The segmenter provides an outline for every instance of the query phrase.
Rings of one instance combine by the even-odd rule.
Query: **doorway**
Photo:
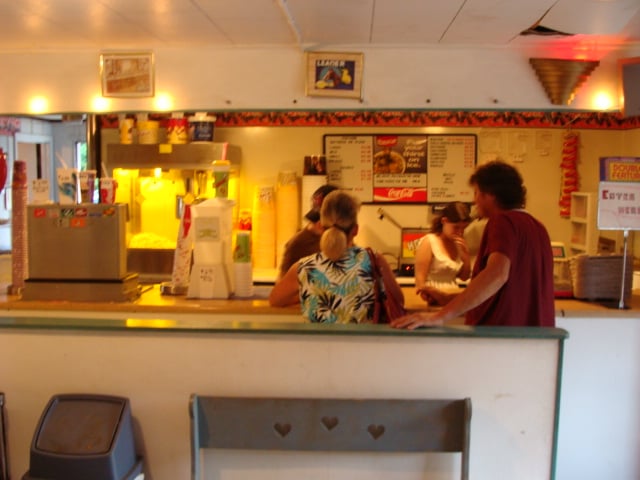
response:
[[[11,235],[12,188],[11,183],[13,172],[13,163],[16,159],[25,161],[27,166],[28,199],[31,195],[31,180],[38,178],[47,178],[52,184],[53,144],[52,137],[47,135],[30,134],[18,132],[14,135],[13,156],[8,161],[8,178],[5,190],[2,194],[2,201],[0,201],[0,243],[0,253],[10,252],[12,248]]]
[[[53,162],[53,155],[52,140],[51,136],[17,133],[15,134],[16,149],[16,159],[26,161],[27,171],[28,199],[32,198],[32,181],[35,179],[48,179],[50,185],[55,185],[52,166]]]

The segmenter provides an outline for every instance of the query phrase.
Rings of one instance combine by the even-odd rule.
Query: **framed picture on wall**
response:
[[[154,95],[154,57],[152,52],[138,52],[136,53],[104,53],[100,55],[100,72],[102,87],[102,96],[107,97],[150,97]]]
[[[361,99],[363,64],[363,53],[326,52],[306,52],[306,95],[311,96],[337,97]]]

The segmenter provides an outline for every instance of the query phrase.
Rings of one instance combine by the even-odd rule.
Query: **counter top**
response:
[[[162,295],[158,284],[142,286],[142,292],[139,298],[131,302],[87,302],[22,300],[19,296],[6,295],[7,285],[0,285],[0,310],[11,311],[36,311],[51,312],[55,311],[92,312],[101,312],[105,314],[117,312],[127,313],[166,314],[223,314],[266,315],[291,316],[290,321],[301,321],[299,306],[279,307],[271,307],[267,299],[271,286],[255,286],[255,297],[247,299],[189,299],[182,295]],[[556,317],[631,317],[636,318],[640,316],[640,290],[634,291],[629,303],[630,309],[617,309],[618,302],[610,302],[610,307],[594,302],[589,302],[572,299],[556,299]],[[405,286],[403,289],[406,306],[409,310],[423,310],[426,304],[415,294],[414,288]]]

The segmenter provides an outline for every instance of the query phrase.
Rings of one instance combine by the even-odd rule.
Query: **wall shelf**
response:
[[[572,255],[582,254],[595,255],[598,249],[598,240],[599,232],[597,228],[597,195],[593,192],[573,192],[571,195],[571,212],[570,219],[571,225],[570,250]]]

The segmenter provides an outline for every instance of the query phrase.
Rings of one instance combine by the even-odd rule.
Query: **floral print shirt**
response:
[[[315,323],[362,323],[370,321],[373,316],[375,296],[371,262],[368,253],[364,248],[353,246],[348,248],[343,256],[335,262],[330,260],[321,253],[314,254],[300,260],[298,271],[299,292],[302,314],[308,321]]]

